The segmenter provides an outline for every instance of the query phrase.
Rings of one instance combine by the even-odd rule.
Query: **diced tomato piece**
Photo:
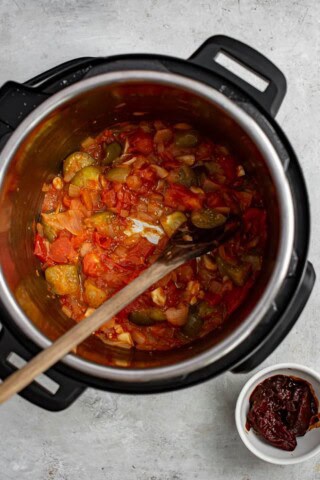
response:
[[[185,187],[181,185],[175,184],[171,184],[165,193],[164,201],[165,205],[180,210],[197,210],[201,208],[203,199],[198,195],[192,192]]]
[[[92,196],[91,198],[90,191],[86,189],[82,189],[81,194],[81,199],[83,203],[87,210],[92,211],[93,207]]]
[[[166,307],[173,307],[177,305],[179,303],[181,295],[181,290],[178,289],[175,284],[171,279],[165,287],[164,286],[164,291],[166,295]]]
[[[163,150],[165,151],[159,153],[159,157],[163,160],[162,167],[166,168],[164,169],[176,168],[180,166],[181,164],[176,160],[175,159],[171,152],[167,150]]]
[[[215,293],[207,292],[204,298],[205,301],[209,303],[209,305],[213,307],[217,305],[221,302],[221,295]]]
[[[35,241],[34,254],[41,262],[45,262],[47,261],[48,253],[48,242],[46,242],[42,236],[38,234],[36,234]]]
[[[62,191],[56,190],[52,187],[49,188],[51,189],[47,192],[45,194],[42,206],[42,211],[43,213],[50,212],[56,210],[59,205],[59,203],[61,200]]]
[[[118,263],[107,254],[101,254],[100,258],[105,272],[111,272],[113,275],[116,271],[118,276],[119,274],[123,275],[128,273],[129,271],[131,275],[132,268],[132,265],[127,265],[126,262],[126,258],[123,260],[119,260],[119,262]]]
[[[94,232],[93,235],[93,241],[100,247],[104,249],[109,249],[112,244],[112,239],[106,236],[104,236],[98,233],[99,232]]]
[[[239,262],[238,255],[238,245],[237,243],[233,241],[229,241],[229,242],[219,246],[218,250],[219,254],[223,261],[230,264],[236,264]]]
[[[52,261],[56,263],[66,263],[74,261],[77,258],[77,254],[73,247],[71,242],[69,238],[63,236],[58,238],[50,245],[49,256]]]
[[[105,129],[107,130],[104,130],[100,140],[102,141],[106,141],[107,143],[111,143],[115,140],[114,131],[109,129]]]
[[[63,196],[62,202],[65,207],[70,208],[71,206],[72,198],[70,198],[67,194]]]
[[[129,175],[126,180],[126,184],[127,184],[130,190],[138,190],[141,188],[142,184],[142,182],[139,176],[135,174],[133,175]]]
[[[72,315],[72,316],[76,321],[80,321],[82,319],[85,312],[87,308],[82,302],[78,295],[67,295],[63,296],[60,296],[60,301],[63,306],[67,307],[67,309],[71,311]]]
[[[70,239],[72,246],[75,249],[77,249],[82,246],[83,243],[91,239],[91,237],[89,234],[85,233],[86,234],[76,236],[72,236]]]
[[[188,264],[185,264],[180,267],[176,270],[177,275],[178,273],[179,282],[187,283],[188,282],[194,279],[195,276],[194,271],[196,267],[196,260],[193,260],[188,262]]]
[[[80,197],[86,209],[89,211],[95,210],[99,206],[99,202],[100,198],[99,193],[97,190],[82,189]]]
[[[97,277],[103,273],[103,267],[97,254],[93,252],[89,252],[84,256],[83,261],[83,270],[85,274],[93,277]]]
[[[197,148],[196,153],[197,159],[200,160],[210,159],[210,158],[212,155],[214,148],[213,144],[211,142],[207,141],[203,141]]]
[[[234,158],[229,155],[220,155],[216,157],[217,164],[218,163],[223,170],[227,181],[227,183],[232,183],[237,177],[237,164]]]
[[[136,265],[145,265],[148,258],[155,250],[155,245],[151,244],[147,239],[141,238],[141,240],[129,250],[128,254],[125,260],[120,262],[121,265],[131,264]]]
[[[126,209],[130,210],[131,206],[137,204],[139,200],[138,194],[134,193],[136,192],[131,192],[126,185],[121,185],[120,189],[117,191],[116,196],[117,201],[115,207],[118,213],[122,212],[121,211],[121,210]]]
[[[116,206],[117,200],[116,192],[112,189],[110,190],[103,190],[101,197],[102,202],[107,206],[107,207],[112,208]]]
[[[137,204],[139,200],[139,199],[138,195],[133,192],[130,191],[127,186],[124,186],[123,191],[123,205],[125,208],[129,208],[133,205]]]
[[[250,208],[243,214],[243,221],[245,230],[251,237],[260,236],[264,237],[266,232],[266,211],[262,209],[254,208]]]
[[[148,181],[154,181],[157,177],[156,171],[149,167],[148,167],[139,171],[139,174],[140,178],[141,178]]]
[[[206,196],[206,202],[209,208],[214,208],[218,207],[227,206],[226,202],[221,193],[219,192],[208,192]]]
[[[142,131],[144,130],[138,129],[130,138],[130,150],[133,152],[137,152],[141,153],[145,155],[149,155],[153,150],[153,138],[149,133]]]
[[[247,192],[235,191],[233,193],[236,198],[240,204],[242,210],[245,210],[250,207],[251,203],[252,203],[253,195],[251,192]]]
[[[101,144],[93,143],[95,144],[91,144],[85,151],[98,161],[102,156],[102,146]]]

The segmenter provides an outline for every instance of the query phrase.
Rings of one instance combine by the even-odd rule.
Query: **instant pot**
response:
[[[10,80],[0,88],[0,264],[1,331],[0,336],[0,378],[4,379],[14,371],[12,353],[26,361],[72,326],[72,321],[63,314],[56,299],[49,294],[38,262],[33,253],[34,228],[43,196],[42,185],[60,171],[63,158],[79,147],[80,142],[89,135],[94,135],[113,122],[157,118],[190,122],[228,147],[257,178],[268,214],[268,243],[261,275],[245,301],[220,330],[180,349],[164,352],[127,351],[111,347],[93,336],[46,373],[56,384],[56,392],[35,381],[21,392],[22,396],[37,405],[49,410],[62,410],[71,404],[88,386],[113,391],[131,393],[150,393],[182,388],[208,379],[230,369],[233,373],[247,372],[259,365],[288,334],[307,302],[315,281],[315,270],[307,260],[310,220],[307,191],[297,158],[288,140],[274,119],[286,93],[286,81],[281,71],[266,58],[249,46],[225,36],[210,37],[188,60],[159,55],[134,54],[100,58],[88,57],[69,61],[22,84]],[[257,89],[216,61],[219,51],[229,56],[265,80],[268,85],[264,91]]]

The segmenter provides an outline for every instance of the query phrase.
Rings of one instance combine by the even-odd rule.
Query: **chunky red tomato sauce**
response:
[[[96,333],[104,342],[126,348],[149,350],[164,350],[181,346],[220,327],[244,299],[252,287],[261,268],[266,235],[266,213],[256,182],[229,151],[184,123],[171,124],[157,120],[153,122],[121,123],[111,126],[94,138],[89,137],[83,142],[79,151],[73,153],[64,160],[63,171],[48,184],[43,185],[44,197],[40,221],[37,225],[34,253],[41,263],[50,291],[59,297],[64,314],[78,321],[89,315],[106,300],[136,277],[156,259],[178,229],[182,230],[190,223],[199,228],[212,228],[225,222],[231,213],[241,217],[241,228],[224,244],[210,253],[186,264],[165,277],[128,306]]]

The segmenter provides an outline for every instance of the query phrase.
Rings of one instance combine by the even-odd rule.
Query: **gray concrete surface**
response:
[[[313,227],[310,257],[316,268],[320,272],[320,203],[319,172],[320,78],[319,73],[320,33],[319,25],[320,7],[318,0],[131,0],[124,1],[76,0],[0,0],[0,84],[9,79],[23,81],[54,65],[79,56],[112,54],[126,52],[156,52],[187,58],[209,35],[221,33],[231,35],[254,46],[273,60],[284,72],[288,81],[288,93],[277,119],[291,140],[301,161],[309,188],[313,219]],[[250,454],[242,444],[236,432],[233,418],[235,402],[241,387],[249,376],[226,375],[205,384],[183,391],[153,396],[125,396],[89,390],[68,410],[57,415],[43,411],[16,397],[0,409],[0,480],[192,480],[267,480],[273,479],[294,480],[320,480],[320,456],[302,465],[282,468],[263,463]],[[320,286],[319,282],[307,307],[293,331],[263,366],[291,360],[320,369],[319,334]]]

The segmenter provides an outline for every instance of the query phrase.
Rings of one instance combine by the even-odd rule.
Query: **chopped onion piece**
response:
[[[62,179],[60,178],[62,177],[55,177],[52,182],[53,186],[56,190],[62,190],[64,184]]]
[[[137,159],[137,157],[134,157],[130,159],[123,162],[122,161],[122,165],[130,165],[134,163]],[[125,156],[127,157],[130,154],[124,154],[126,155],[122,155],[120,158],[120,159]]]
[[[89,136],[81,143],[81,147],[85,149],[92,145],[92,144],[96,143],[96,141],[93,137]]]
[[[134,343],[131,336],[129,332],[123,332],[125,333],[120,333],[118,336],[118,340],[121,342],[128,344],[133,347]]]
[[[195,280],[190,280],[187,285],[187,289],[188,293],[192,294],[193,295],[197,295],[200,290],[200,285],[199,281]]]
[[[123,154],[127,154],[130,146],[129,143],[128,139],[126,137],[125,144],[123,150]]]
[[[163,288],[159,287],[151,292],[151,296],[154,303],[159,306],[164,306],[166,303],[166,296],[164,292]]]
[[[191,186],[190,190],[194,193],[197,194],[204,194],[204,192],[201,188],[197,187]]]
[[[242,165],[238,165],[237,168],[237,177],[240,177],[245,176],[245,171]]]
[[[158,130],[154,136],[154,143],[157,144],[163,144],[167,143],[172,139],[173,135],[171,130],[169,129],[161,129],[163,130]]]
[[[195,156],[193,155],[184,155],[176,157],[177,160],[184,163],[185,164],[189,166],[192,166],[195,162]]]
[[[185,304],[181,304],[176,308],[172,307],[166,310],[166,312],[165,312],[168,322],[175,326],[180,326],[184,325],[187,321],[188,313],[189,309],[188,306],[184,305]]]
[[[88,307],[84,315],[86,318],[93,314],[94,313],[96,309],[94,308],[89,307],[89,309]]]
[[[215,271],[217,270],[217,266],[213,259],[213,258],[208,255],[205,255],[201,258],[203,258],[203,261],[205,268],[211,271]]]
[[[162,167],[161,167],[157,165],[151,165],[151,167],[157,174],[159,178],[164,178],[168,176],[168,171]]]

